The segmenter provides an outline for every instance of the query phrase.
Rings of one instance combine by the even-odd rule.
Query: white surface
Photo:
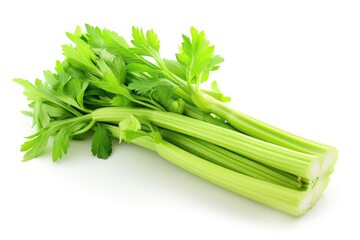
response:
[[[236,1],[173,1],[129,1],[125,4],[121,1],[58,1],[12,1],[0,2],[0,86],[1,118],[0,203],[0,239],[232,239],[264,238],[269,239],[308,239],[349,236],[354,239],[358,236],[359,195],[358,190],[360,120],[359,116],[360,40],[360,9],[357,1]],[[216,50],[226,61],[213,77],[219,80],[220,87],[233,98],[232,104],[242,111],[270,123],[301,135],[337,146],[340,151],[340,157],[329,187],[314,209],[300,219],[296,219],[233,194],[200,179],[174,166],[150,152],[130,145],[115,146],[113,156],[105,162],[91,156],[88,142],[73,142],[68,156],[56,164],[51,163],[49,151],[38,159],[25,163],[20,162],[22,155],[18,149],[25,135],[32,133],[31,121],[19,113],[27,107],[21,88],[9,80],[15,77],[34,79],[41,76],[44,69],[52,69],[56,59],[61,58],[61,44],[68,43],[64,33],[85,22],[114,30],[128,37],[132,25],[155,29],[160,38],[164,55],[170,57],[181,40],[181,33],[187,33],[191,25],[205,30],[212,43],[216,45]]]

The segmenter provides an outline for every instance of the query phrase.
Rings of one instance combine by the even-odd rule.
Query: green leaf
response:
[[[53,103],[58,106],[63,108],[72,113],[75,115],[79,115],[79,113],[74,109],[73,109],[67,105],[55,96],[51,90],[45,86],[44,85],[39,79],[36,80],[34,85],[29,82],[29,81],[22,79],[14,79],[14,81],[20,84],[25,88],[24,95],[27,96],[28,100],[33,101],[48,101]]]
[[[100,94],[100,97],[87,97],[87,103],[97,108],[100,107],[134,107],[135,105],[126,97],[120,95],[116,95],[112,97],[102,96]]]
[[[57,62],[56,70],[58,74],[55,74],[50,71],[45,71],[44,74],[46,81],[46,85],[50,87],[50,92],[59,99],[64,102],[83,111],[87,111],[83,104],[84,93],[89,83],[82,72],[77,70],[73,67],[68,65],[66,61],[62,62]],[[80,77],[77,79],[72,76],[78,77]],[[69,75],[68,72],[73,75]]]
[[[141,129],[141,124],[137,118],[133,115],[130,115],[130,116],[121,121],[119,125],[121,130],[127,130],[136,132],[137,131],[140,129]]]
[[[130,116],[126,118],[119,123],[120,131],[120,141],[123,140],[128,143],[132,141],[130,140],[143,136],[147,135],[139,130],[141,129],[141,124],[137,118],[135,116],[131,115]]]
[[[199,84],[206,81],[209,76],[209,72],[215,70],[219,68],[218,64],[223,63],[223,58],[217,55],[213,55],[214,50],[214,46],[210,46],[209,42],[206,38],[205,33],[202,31],[200,32],[193,27],[190,29],[191,37],[183,35],[183,41],[181,47],[179,47],[179,52],[176,56],[178,62],[183,65],[186,69],[186,81],[192,84]]]
[[[64,87],[62,92],[72,99],[76,99],[77,96],[84,90],[84,86],[86,87],[88,83],[86,82],[82,82],[81,80],[75,79],[70,79]]]
[[[69,147],[69,143],[71,138],[71,134],[73,133],[74,126],[65,126],[61,128],[60,128],[59,132],[56,135],[54,139],[52,151],[52,158],[54,162],[58,161],[61,157],[62,159],[63,154],[67,154],[68,149]]]
[[[87,81],[85,81],[81,83],[81,88],[77,93],[76,100],[79,105],[81,110],[87,111],[87,110],[84,105],[84,95],[87,88],[89,84],[89,82]]]
[[[172,73],[180,78],[185,80],[186,78],[186,69],[183,65],[176,61],[172,60],[163,59],[164,63],[165,61],[166,66]]]
[[[44,105],[42,101],[36,101],[34,107],[33,119],[34,123],[37,127],[39,130],[47,126],[50,122],[50,117],[46,111],[44,107]]]
[[[45,81],[48,87],[52,89],[56,89],[58,88],[59,82],[56,76],[51,71],[48,70],[44,71],[44,73]]]
[[[132,82],[128,84],[128,89],[136,91],[137,93],[142,95],[143,94],[148,93],[154,91],[156,87],[163,84],[167,84],[168,80],[163,78],[141,78],[140,77],[132,79]]]
[[[105,41],[105,47],[110,47],[110,49],[113,47],[117,47],[121,46],[122,48],[127,49],[130,47],[129,45],[123,37],[119,36],[116,32],[108,30],[109,29],[104,29],[103,32],[103,37]]]
[[[103,49],[94,49],[94,51],[98,57],[100,59],[107,63],[112,63],[114,61],[115,57],[116,56],[105,49],[101,48]]]
[[[110,106],[119,107],[133,107],[134,103],[133,105],[132,102],[127,98],[123,96],[119,95],[116,96],[109,101],[110,105]]]
[[[159,41],[157,36],[155,32],[152,30],[148,30],[146,33],[146,37],[147,41],[151,48],[155,50],[155,51],[159,51],[160,47],[160,41]]]
[[[52,88],[55,90],[62,90],[63,88],[72,77],[66,72],[66,68],[67,70],[69,67],[69,65],[67,61],[60,62],[58,61],[56,65],[56,68],[57,74],[53,74],[53,76],[58,82],[56,88]],[[71,67],[72,69],[76,69],[72,66]]]
[[[174,84],[168,80],[164,78],[142,78],[138,77],[131,80],[132,82],[128,85],[128,89],[136,91],[138,94],[143,95],[155,101],[165,108],[169,111],[173,112],[177,112],[179,113],[183,111],[183,107],[184,103],[182,103],[174,93],[178,87]],[[177,99],[175,102],[173,98]]]
[[[69,118],[74,116],[73,115],[69,113],[69,112],[62,108],[50,102],[49,102],[44,103],[43,101],[42,107],[44,110],[49,116],[52,120],[57,120]]]
[[[128,89],[123,85],[120,85],[115,77],[111,75],[106,75],[106,73],[103,77],[103,79],[95,78],[97,77],[92,77],[90,78],[90,82],[97,87],[111,93],[124,96],[128,98],[128,99],[132,101],[136,101],[132,96]]]
[[[44,128],[42,129],[36,133],[28,137],[31,139],[22,144],[21,148],[21,152],[22,151],[26,152],[23,157],[23,161],[28,161],[39,156],[45,149],[48,143],[48,141],[51,135],[55,132],[54,129]]]
[[[69,39],[76,44],[76,48],[83,57],[90,60],[94,61],[96,57],[90,46],[81,38],[81,34],[78,32],[76,30],[74,34],[72,34],[68,32],[66,34]]]
[[[62,89],[52,90],[51,91],[52,94],[62,101],[74,107],[84,111],[87,111],[83,104],[84,93],[89,83],[88,81],[76,79],[70,79],[65,85]]]
[[[124,83],[125,81],[127,70],[126,72],[126,67],[125,63],[121,57],[120,56],[116,56],[113,62],[108,64],[113,73],[116,77],[120,83]]]
[[[123,84],[125,82],[126,72],[126,68],[125,63],[122,59],[121,57],[113,55],[113,54],[104,49],[103,49],[97,54],[99,54],[99,58],[97,62],[97,64],[99,68],[103,75],[112,76],[112,79],[116,79],[119,84]]]
[[[37,157],[44,151],[48,143],[50,136],[55,136],[53,144],[52,152],[53,162],[57,161],[66,153],[69,146],[69,142],[72,134],[77,131],[84,126],[85,122],[73,122],[69,123],[59,122],[55,122],[53,121],[43,128],[36,133],[28,137],[29,140],[24,143],[21,147],[21,151],[26,151],[24,156],[23,161],[27,161]]]
[[[87,33],[86,35],[88,42],[92,47],[97,48],[106,48],[112,45],[119,45],[123,47],[128,48],[129,46],[125,40],[125,39],[120,36],[116,33],[106,29],[102,30],[98,27],[94,27],[88,24],[85,24],[86,29]]]
[[[89,45],[94,48],[105,49],[111,53],[121,57],[126,62],[142,62],[143,60],[137,55],[132,52],[129,48],[129,46],[125,39],[120,36],[116,33],[107,29],[102,30],[97,27],[93,27],[87,24],[86,25],[87,34],[85,36]]]
[[[95,132],[93,136],[91,147],[92,154],[97,157],[101,159],[106,159],[111,155],[112,151],[112,142],[109,131],[100,123],[96,124]]]
[[[25,110],[21,111],[22,114],[29,117],[33,117],[34,113],[30,111],[23,111]]]
[[[85,24],[87,34],[86,35],[87,40],[88,44],[94,48],[100,48],[100,49],[105,47],[105,39],[104,41],[102,30],[98,27],[94,27],[88,24]]]
[[[42,100],[43,98],[42,94],[39,91],[34,85],[27,80],[22,79],[18,78],[14,79],[13,80],[13,81],[23,86],[24,87],[24,91],[23,93],[27,98],[29,101],[33,101]]]
[[[93,65],[92,61],[84,56],[74,47],[70,45],[64,45],[62,46],[63,50],[63,54],[67,57],[67,61],[73,66],[77,68],[82,70],[89,71],[94,74],[97,74],[97,70],[95,66],[96,65]]]
[[[133,40],[131,41],[135,47],[133,50],[135,53],[146,56],[155,56],[159,51],[160,47],[160,43],[157,36],[153,30],[148,30],[145,35],[142,29],[137,28],[133,26],[132,31]]]
[[[96,74],[99,72],[93,62],[97,59],[93,51],[89,45],[79,36],[75,34],[67,33],[68,38],[72,40],[75,44],[75,47],[71,45],[64,45],[62,46],[63,50],[63,54],[67,57],[67,61],[73,66],[79,69],[91,72],[92,74]]]
[[[70,78],[84,80],[87,80],[87,76],[86,72],[85,72],[70,65],[65,61],[64,60],[63,72],[67,74]]]
[[[161,72],[157,69],[148,65],[143,64],[139,63],[129,63],[126,67],[128,72],[141,73],[143,73],[156,74]]]

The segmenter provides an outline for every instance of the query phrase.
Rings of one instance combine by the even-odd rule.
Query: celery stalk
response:
[[[328,145],[323,144],[297,136],[293,134],[267,124],[240,112],[217,100],[208,95],[201,93],[194,93],[193,96],[194,103],[201,109],[207,112],[211,112],[222,118],[227,120],[231,125],[240,131],[248,135],[261,140],[301,152],[316,155],[321,155],[321,175],[324,174],[333,167],[337,159],[338,154],[336,148]]]
[[[268,167],[246,158],[235,153],[205,141],[181,134],[167,130],[160,129],[160,133],[165,140],[189,152],[202,158],[229,169],[255,178],[291,188],[298,189],[302,188],[302,184],[297,176],[291,175],[285,173]]]
[[[138,145],[157,152],[161,156],[172,163],[204,179],[233,192],[268,206],[297,217],[301,216],[309,210],[315,202],[313,198],[313,191],[301,191],[289,188],[250,177],[245,175],[225,168],[205,160],[190,153],[164,140],[160,141],[159,143],[155,143],[152,138],[148,136],[144,136],[132,140],[131,143]],[[113,126],[107,126],[114,137],[119,137],[120,128]]]
[[[257,161],[300,177],[312,179],[319,176],[319,164],[320,160],[318,156],[299,152],[256,139],[240,133],[194,119],[189,118],[178,114],[166,112],[162,112],[143,109],[115,108],[103,108],[94,110],[91,114],[95,121],[106,122],[119,122],[123,119],[131,115],[146,119],[152,122],[159,127],[164,128],[198,138],[212,143]]]

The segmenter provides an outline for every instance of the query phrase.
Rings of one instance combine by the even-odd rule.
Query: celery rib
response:
[[[209,181],[233,192],[258,202],[298,217],[305,213],[310,208],[313,201],[312,196],[307,192],[298,191],[281,186],[256,179],[227,169],[197,157],[165,141],[155,145],[159,155],[178,166]]]
[[[193,119],[174,113],[153,111],[144,109],[114,108],[105,108],[97,109],[92,112],[93,119],[97,121],[114,122],[119,122],[130,115],[135,115],[139,117],[144,118],[163,128],[178,132],[204,140],[223,147],[227,149],[262,163],[301,177],[311,179],[317,177],[319,173],[319,156],[317,156],[301,153],[259,140],[234,131]]]
[[[209,95],[204,98],[208,101],[208,106],[213,113],[225,119],[234,127],[240,131],[259,139],[288,148],[305,153],[322,156],[321,164],[322,168],[321,172],[325,173],[335,164],[337,157],[337,151],[334,147],[312,141],[272,126],[249,116],[238,111],[217,100],[210,97]],[[324,163],[327,158],[328,163],[324,165]]]
[[[259,179],[295,189],[299,189],[301,185],[296,176],[290,176],[282,174],[256,162],[250,160],[246,158],[220,147],[210,143],[197,139],[167,130],[161,129],[161,134],[165,140],[181,148],[209,161],[234,171]]]

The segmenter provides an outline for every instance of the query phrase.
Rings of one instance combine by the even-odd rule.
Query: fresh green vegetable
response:
[[[112,137],[150,149],[171,162],[207,180],[241,195],[295,216],[300,216],[313,206],[327,186],[337,158],[337,150],[333,147],[302,138],[254,119],[224,104],[231,99],[220,91],[217,83],[213,82],[210,89],[202,89],[201,84],[209,79],[210,72],[218,69],[223,58],[214,54],[214,48],[206,38],[205,33],[194,28],[190,28],[190,36],[183,35],[183,40],[175,60],[162,59],[160,52],[160,42],[153,30],[145,31],[133,27],[132,45],[127,43],[124,38],[109,30],[86,25],[86,34],[78,26],[73,34],[66,34],[75,45],[63,45],[65,60],[56,62],[55,72],[44,71],[45,82],[38,79],[33,84],[23,79],[14,79],[25,88],[24,94],[30,102],[31,113],[25,112],[33,118],[37,131],[22,145],[21,150],[25,152],[24,161],[30,160],[42,154],[50,138],[54,137],[52,153],[53,161],[57,161],[67,152],[72,138],[81,139],[86,138],[89,132],[93,132],[92,137],[91,150],[94,156],[105,160],[112,154]]]

